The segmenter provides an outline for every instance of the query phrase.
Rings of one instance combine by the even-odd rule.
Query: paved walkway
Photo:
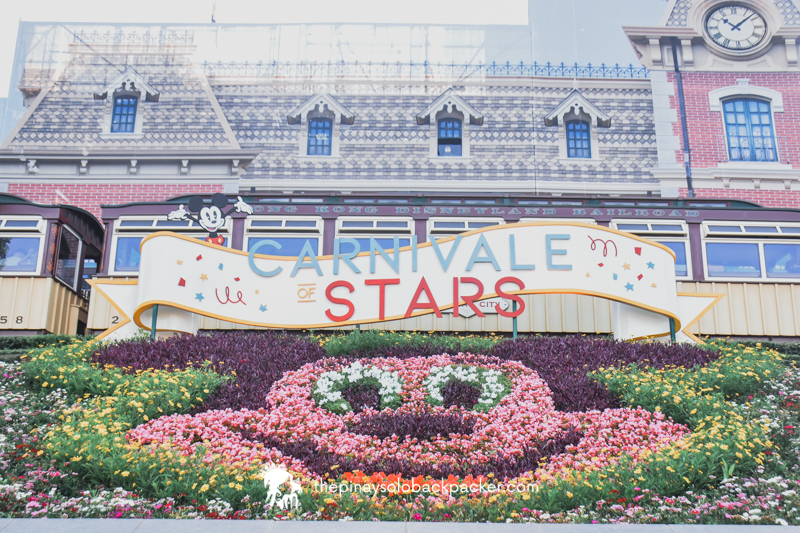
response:
[[[129,519],[108,520],[100,519],[0,519],[0,533],[235,533],[459,533],[683,533],[800,533],[800,527],[791,526],[739,525],[608,525],[573,524],[501,524],[445,523],[365,522],[318,522],[298,521],[276,522],[271,521],[195,520],[151,520]]]

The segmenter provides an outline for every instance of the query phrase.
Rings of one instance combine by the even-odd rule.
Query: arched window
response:
[[[135,129],[136,114],[137,112],[138,97],[133,95],[126,95],[116,96],[115,94],[113,106],[111,128],[111,133],[133,133]]]
[[[308,121],[308,148],[307,155],[312,156],[331,156],[331,146],[333,126],[333,120],[329,118],[310,118]]]
[[[567,148],[567,152],[568,158],[591,158],[589,122],[582,120],[572,120],[566,122]]]
[[[449,156],[462,157],[462,120],[454,118],[445,118],[438,121],[438,156]]]
[[[731,161],[777,161],[770,105],[768,101],[753,99],[736,99],[723,102],[723,106],[729,157]]]

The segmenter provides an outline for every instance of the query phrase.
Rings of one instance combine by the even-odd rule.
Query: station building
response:
[[[340,60],[319,61],[313,50],[328,49],[336,28],[326,26],[164,27],[120,26],[29,29],[49,36],[50,48],[29,47],[18,82],[25,108],[0,147],[0,190],[31,203],[74,205],[102,221],[104,238],[94,275],[128,279],[137,275],[139,243],[147,234],[165,229],[203,238],[203,231],[191,221],[168,221],[166,215],[193,196],[223,192],[234,202],[238,196],[255,208],[252,216],[234,215],[222,232],[226,246],[247,251],[265,238],[282,242],[281,254],[294,255],[310,240],[320,255],[331,254],[336,236],[425,241],[491,225],[538,220],[570,220],[604,225],[660,241],[675,251],[679,291],[727,293],[726,297],[690,331],[701,334],[784,339],[800,337],[800,67],[798,60],[800,10],[793,0],[670,0],[661,19],[649,27],[623,27],[641,63],[629,66],[541,64],[531,61],[531,27],[352,26]],[[611,327],[608,301],[578,295],[528,295],[530,313],[520,318],[520,331],[607,333]],[[512,321],[493,314],[484,318],[419,317],[373,327],[452,331],[510,331]],[[104,297],[90,296],[85,325],[88,331],[103,331],[120,318]],[[250,41],[267,45],[269,60],[236,57]],[[242,326],[203,318],[200,329],[215,330]],[[0,276],[19,279],[25,276],[5,261]],[[90,268],[92,258],[85,254],[76,264]]]

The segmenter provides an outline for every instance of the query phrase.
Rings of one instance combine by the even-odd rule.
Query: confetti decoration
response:
[[[201,274],[200,279],[204,281],[208,280],[208,276],[205,274]]]
[[[195,299],[196,299],[201,302],[205,297],[201,294],[203,293],[196,293],[196,295]]]
[[[642,248],[640,247],[635,247],[634,250],[636,254],[640,256]]]
[[[630,282],[625,285],[626,290],[631,291],[633,291],[633,286]]]
[[[182,265],[183,261],[182,260],[178,260],[177,263],[178,265]]]
[[[616,280],[618,279],[618,276],[615,272],[613,275],[613,279]]]
[[[219,270],[223,270],[223,266],[224,266],[221,262],[219,265]]]
[[[653,288],[657,288],[657,284],[656,283],[652,283],[651,286]]]
[[[648,262],[647,265],[648,269],[654,269],[654,263],[650,262]]]
[[[598,263],[599,268],[600,267],[602,267],[605,265],[602,263]]]
[[[638,280],[641,280],[643,278],[643,274],[639,274],[637,277]]]
[[[257,288],[255,291],[255,294],[259,294],[259,290]]]
[[[587,272],[586,275],[587,278],[590,277],[590,273]]]
[[[237,282],[241,281],[240,280],[240,279],[241,278],[237,277],[233,279]]]
[[[202,260],[202,255],[198,255],[196,258],[197,261]]]
[[[185,287],[186,283],[185,279],[184,278],[180,278],[178,285],[181,287]]]
[[[631,266],[630,264],[626,263],[623,264],[623,269],[626,270],[630,270]]]

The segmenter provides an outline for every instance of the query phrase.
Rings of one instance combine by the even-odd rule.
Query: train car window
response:
[[[691,277],[691,259],[689,250],[688,224],[682,221],[678,223],[658,223],[644,222],[640,220],[623,220],[617,219],[611,221],[610,228],[629,232],[655,241],[667,247],[675,253],[675,271],[676,277],[686,279]]]
[[[443,237],[455,235],[468,231],[488,227],[505,224],[504,218],[472,218],[432,217],[427,220],[427,231],[428,235],[438,237]]]
[[[726,242],[706,243],[706,256],[708,277],[760,278],[762,273],[759,245],[758,243]]]
[[[557,218],[543,217],[539,218],[527,217],[521,217],[519,220],[520,223],[527,222],[576,222],[580,223],[596,225],[597,223],[595,219],[591,218]]]
[[[74,290],[77,290],[77,278],[79,270],[79,262],[81,255],[82,240],[67,226],[62,226],[58,249],[58,254],[56,263],[55,276]]]
[[[0,275],[15,275],[19,273],[38,273],[40,269],[41,258],[43,251],[42,242],[45,223],[40,217],[14,218],[8,218],[0,219]]]
[[[756,226],[744,226],[745,232],[750,233],[779,233],[778,228],[773,226],[768,227]]]
[[[796,278],[800,277],[800,244],[768,244],[764,243],[764,253],[766,269],[767,278]]]
[[[294,257],[299,256],[307,242],[309,242],[315,255],[320,255],[323,230],[323,222],[321,217],[282,217],[256,216],[246,218],[245,243],[246,251],[251,251],[262,242],[270,240],[279,244],[280,248],[270,245],[261,245],[255,252],[260,255],[270,255],[284,257]]]
[[[781,233],[788,234],[800,234],[800,227],[786,227],[782,226],[780,227]]]
[[[186,220],[169,221],[165,215],[158,216],[124,216],[115,221],[113,225],[113,233],[109,263],[109,274],[129,275],[138,273],[139,269],[140,255],[139,250],[143,238],[157,231],[172,231],[178,234],[204,241],[208,232],[194,221]],[[219,232],[224,238],[224,246],[230,246],[231,222],[229,218]]]
[[[338,217],[337,222],[336,237],[341,238],[345,237],[354,239],[358,242],[361,252],[368,252],[370,248],[370,237],[373,237],[380,246],[387,250],[394,249],[394,236],[399,236],[399,247],[411,246],[411,237],[414,233],[414,224],[413,219],[404,217],[377,217],[373,218],[363,217]],[[340,253],[351,253],[354,249],[352,243],[343,242],[340,246]]]

